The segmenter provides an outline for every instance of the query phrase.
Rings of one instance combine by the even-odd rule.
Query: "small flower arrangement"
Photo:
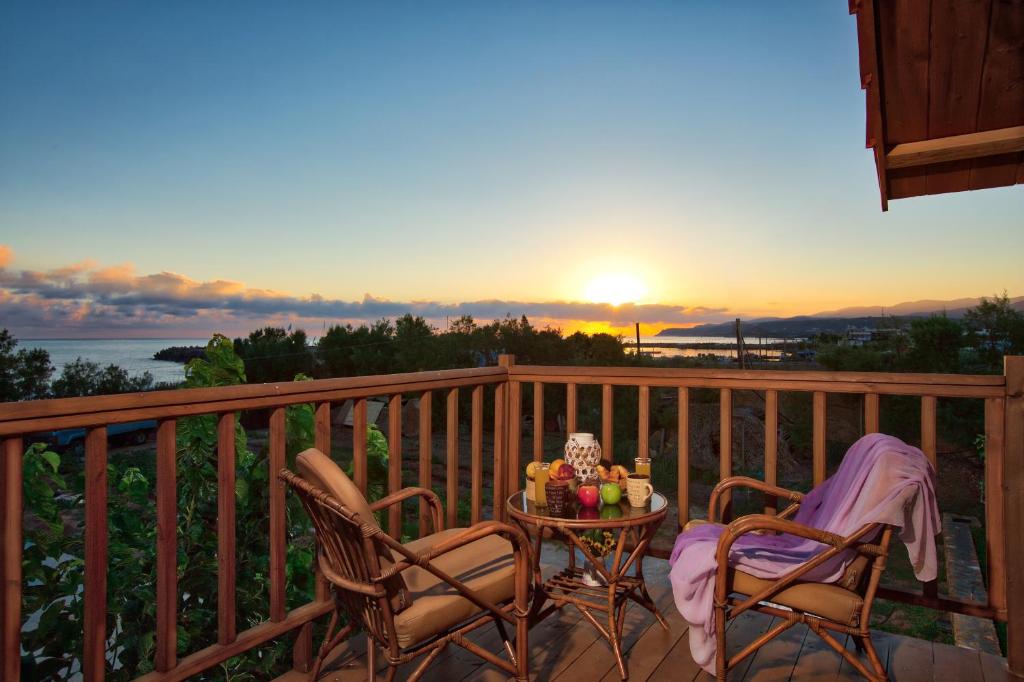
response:
[[[580,537],[580,542],[597,558],[602,558],[611,553],[615,546],[615,538],[612,532],[608,530],[594,530],[585,534]]]

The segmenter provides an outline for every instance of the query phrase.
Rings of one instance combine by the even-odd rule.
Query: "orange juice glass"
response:
[[[545,463],[541,463],[538,467],[534,475],[535,483],[535,504],[538,506],[547,506],[545,485],[549,479],[549,464]]]
[[[635,460],[635,469],[634,473],[645,475],[649,477],[651,476],[651,460],[647,457],[637,457]]]

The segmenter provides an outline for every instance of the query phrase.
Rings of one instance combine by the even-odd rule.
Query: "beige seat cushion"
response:
[[[355,512],[365,524],[379,528],[377,521],[365,497],[355,484],[334,461],[315,448],[310,448],[296,456],[296,467],[301,478],[312,485],[328,493],[351,511]],[[403,609],[409,604],[410,598],[402,575],[397,575],[384,582],[390,596],[392,608],[396,612]],[[381,570],[394,563],[390,551],[381,543],[376,543],[378,560]],[[320,557],[321,565],[330,572],[352,578],[342,566],[330,566],[328,554],[321,552]],[[335,516],[335,526],[340,533],[349,530],[343,527],[346,522]]]
[[[398,645],[404,649],[445,631],[481,611],[479,607],[459,594],[454,588],[425,569],[415,566],[402,572],[412,601],[410,606],[395,616],[395,623]],[[436,558],[433,563],[437,568],[463,583],[482,598],[496,604],[512,598],[515,590],[513,557],[511,543],[498,536],[487,536]],[[405,544],[413,552],[422,552],[464,530],[464,528],[453,528]],[[402,557],[395,552],[395,561]]]
[[[767,599],[767,601],[821,617],[839,623],[856,627],[859,623],[859,619],[864,602],[861,596],[836,584],[830,584],[807,582],[797,582]],[[772,585],[774,581],[760,579],[738,570],[730,569],[731,590],[750,596]]]

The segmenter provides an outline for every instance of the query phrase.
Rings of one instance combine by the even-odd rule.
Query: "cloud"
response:
[[[198,281],[171,271],[139,276],[130,262],[106,267],[89,260],[46,271],[12,270],[6,267],[14,259],[11,249],[0,245],[0,325],[34,335],[100,334],[151,335],[188,332],[204,335],[214,331],[241,333],[264,324],[293,324],[315,329],[325,324],[366,322],[411,313],[435,322],[468,314],[481,321],[519,315],[577,326],[583,323],[604,323],[617,327],[639,322],[652,325],[678,325],[722,321],[731,317],[725,308],[659,304],[626,304],[618,306],[602,303],[567,301],[532,302],[490,299],[452,303],[432,301],[393,301],[366,294],[358,301],[328,299],[316,293],[303,297],[247,286],[241,282],[226,280]]]

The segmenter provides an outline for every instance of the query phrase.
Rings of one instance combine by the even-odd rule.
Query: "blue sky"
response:
[[[603,303],[600,276],[628,284],[633,301],[681,310],[651,324],[701,321],[701,310],[728,315],[794,314],[853,305],[1024,291],[1024,196],[1019,187],[897,201],[882,215],[871,156],[864,148],[864,101],[858,80],[855,23],[842,0],[772,4],[750,2],[356,3],[6,3],[0,11],[0,228],[5,304],[40,311],[35,327],[122,318],[177,331],[227,323],[222,312],[188,319],[186,307],[205,311],[198,293],[261,300],[307,300],[314,293],[329,301],[463,302],[498,301],[516,315],[541,302]],[[145,297],[161,272],[177,277],[168,291],[189,303],[161,316],[147,316]],[[40,277],[74,292],[66,300],[28,285]],[[282,303],[274,318],[303,320],[303,312]],[[582,313],[576,322],[613,323],[604,312]]]

